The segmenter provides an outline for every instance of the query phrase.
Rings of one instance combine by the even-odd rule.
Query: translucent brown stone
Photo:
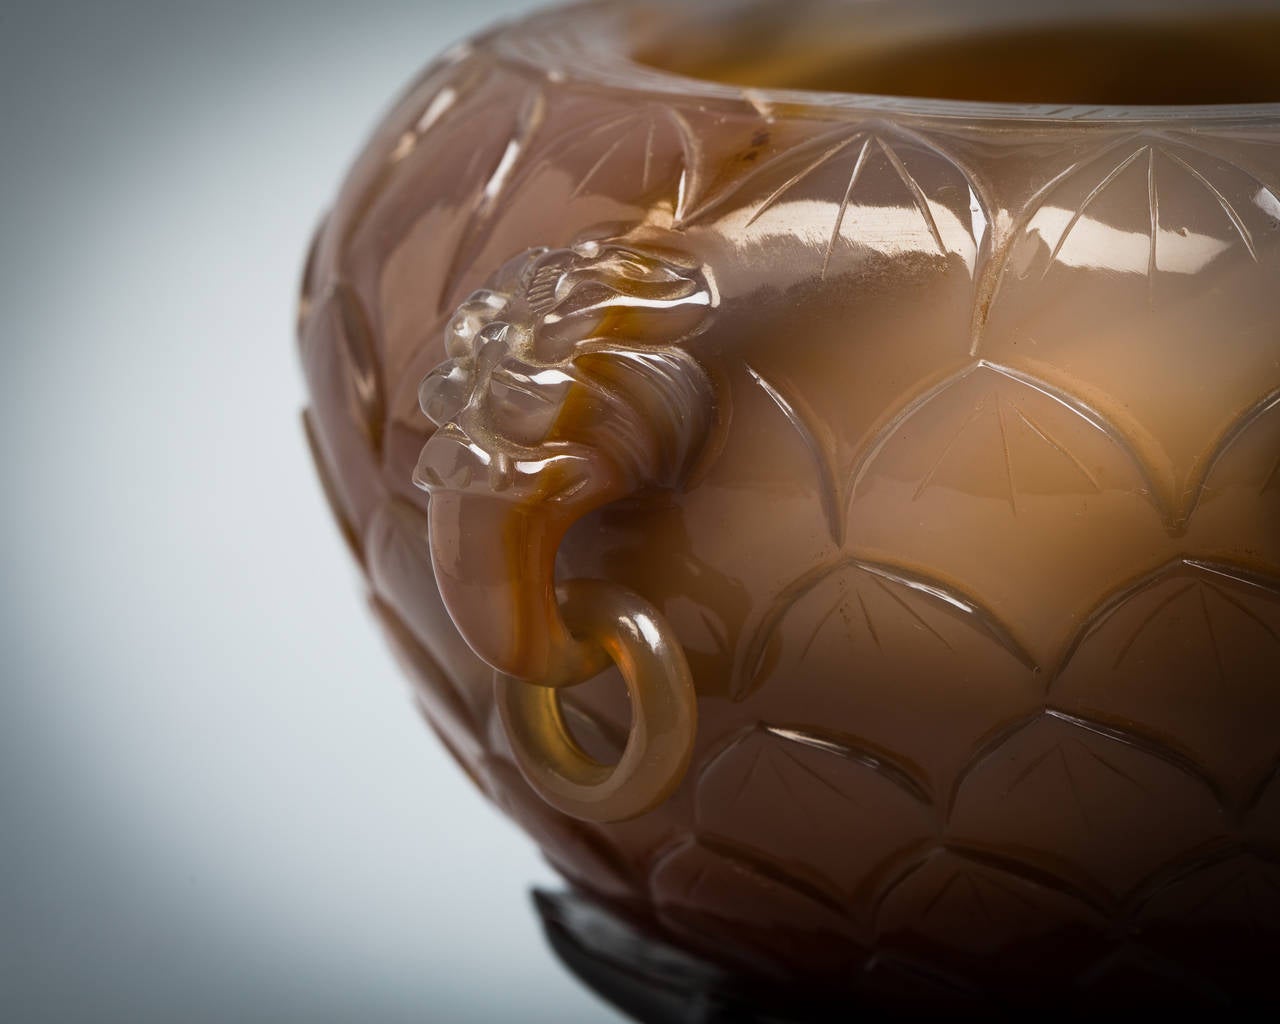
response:
[[[1280,41],[1280,17],[1264,3],[1040,3],[1032,16],[1007,3],[718,3],[692,6],[643,0],[554,10],[452,50],[405,92],[360,156],[314,244],[301,313],[311,441],[335,515],[369,578],[375,609],[417,683],[425,714],[479,788],[522,825],[570,880],[665,939],[747,975],[911,999],[898,977],[930,978],[929,991],[1111,1004],[1154,988],[1179,1001],[1242,999],[1268,982],[1261,967],[1280,950],[1280,109],[1280,62],[1258,60]],[[1146,54],[1145,71],[1095,75],[1090,54]]]

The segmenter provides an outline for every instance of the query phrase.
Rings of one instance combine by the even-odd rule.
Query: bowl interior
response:
[[[1273,0],[1024,0],[724,0],[689,6],[633,49],[633,60],[660,70],[737,87],[791,89],[994,103],[1153,106],[1270,103],[1280,101],[1280,6]]]

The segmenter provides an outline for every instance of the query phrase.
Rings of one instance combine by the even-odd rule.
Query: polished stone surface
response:
[[[688,22],[682,5],[648,1],[555,11],[449,52],[420,76],[376,130],[317,236],[303,284],[300,332],[313,447],[338,523],[371,587],[375,611],[417,684],[424,713],[481,793],[517,821],[576,886],[630,910],[672,942],[746,976],[878,989],[890,965],[962,991],[1080,990],[1103,1005],[1150,985],[1228,1000],[1259,978],[1256,956],[1280,938],[1280,334],[1280,107],[1146,107],[1117,84],[1113,104],[1002,105],[770,90],[714,79],[715,21],[743,10],[743,0],[713,6],[711,28]],[[589,631],[625,670],[580,685],[597,666],[567,624],[565,585],[599,579],[632,602],[615,633]],[[626,700],[687,695],[686,670],[696,695],[696,730],[679,714],[649,734]],[[680,78],[626,56],[661,38],[680,39],[705,79]],[[785,66],[787,35],[764,33],[742,62]],[[791,27],[834,10],[819,2],[788,9]],[[1194,76],[1170,66],[1164,72],[1194,101]],[[988,4],[921,5],[959,18]],[[636,669],[644,645],[660,672]]]

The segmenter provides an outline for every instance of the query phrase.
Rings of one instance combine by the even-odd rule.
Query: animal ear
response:
[[[579,378],[612,403],[614,412],[596,425],[600,441],[609,455],[627,474],[652,486],[677,487],[683,484],[711,432],[716,406],[713,384],[701,364],[686,350],[675,346],[647,349],[602,346],[579,357],[574,364]]]
[[[532,326],[539,357],[548,361],[568,359],[574,351],[600,346],[665,347],[679,344],[706,325],[716,304],[715,294],[701,266],[676,254],[618,242],[588,242],[565,251],[561,260],[554,252],[542,260],[528,293],[527,306],[534,315]]]

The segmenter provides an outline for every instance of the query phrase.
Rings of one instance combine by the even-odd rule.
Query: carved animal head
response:
[[[421,452],[414,483],[431,493],[431,541],[438,582],[454,620],[480,656],[509,674],[533,678],[545,672],[556,638],[553,584],[555,550],[568,527],[586,512],[646,486],[677,486],[700,449],[709,429],[713,405],[707,374],[680,344],[704,328],[717,299],[698,264],[622,240],[587,241],[563,250],[533,249],[511,261],[461,306],[445,333],[448,360],[426,377],[419,390],[422,410],[438,427]]]

